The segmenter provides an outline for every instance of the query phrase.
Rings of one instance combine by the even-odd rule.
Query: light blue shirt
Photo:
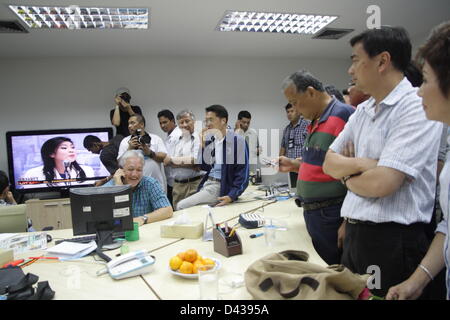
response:
[[[171,206],[169,201],[166,195],[162,189],[159,183],[153,178],[144,176],[135,189],[132,194],[132,213],[133,217],[137,217],[141,216],[145,214],[150,214],[154,211],[161,208]],[[112,179],[103,186],[114,186],[115,184],[114,179]]]
[[[216,179],[221,179],[221,175],[223,159],[223,144],[224,138],[223,138],[219,141],[218,142],[216,138],[214,149],[215,147],[215,160],[214,165],[211,170],[208,177],[212,177]]]
[[[371,221],[376,223],[391,222],[407,225],[418,222],[430,223],[434,205],[437,163],[438,152],[442,130],[442,123],[427,120],[422,105],[422,100],[417,94],[417,88],[413,88],[410,82],[405,77],[379,105],[379,110],[375,114],[375,99],[371,98],[358,106],[356,111],[350,118],[343,130],[330,147],[335,153],[341,153],[346,142],[351,141],[355,144],[355,157],[378,159],[378,166],[388,167],[404,173],[406,177],[401,187],[392,195],[381,198],[374,198],[362,197],[350,191],[346,195],[341,211],[341,216],[364,221]]]

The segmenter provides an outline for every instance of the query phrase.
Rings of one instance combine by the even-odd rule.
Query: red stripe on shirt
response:
[[[336,181],[336,179],[335,179],[330,176],[323,173],[322,167],[321,166],[313,165],[303,162],[302,162],[300,167],[298,176],[298,180],[304,181],[317,182],[327,182]]]
[[[322,132],[330,134],[336,137],[339,135],[339,134],[343,129],[346,123],[342,118],[335,116],[330,116],[327,121],[323,123],[319,123],[318,128],[314,131],[317,132]],[[310,132],[311,127],[308,127],[308,131]]]

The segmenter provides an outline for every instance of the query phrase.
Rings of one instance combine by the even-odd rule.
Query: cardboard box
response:
[[[202,237],[203,233],[204,225],[202,221],[197,223],[178,225],[173,224],[171,225],[167,224],[161,225],[160,230],[160,234],[162,238],[174,238],[197,239]]]

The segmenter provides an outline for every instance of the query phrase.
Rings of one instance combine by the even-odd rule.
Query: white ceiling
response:
[[[414,45],[418,45],[423,41],[433,26],[450,19],[450,0],[256,0],[126,0],[83,0],[79,1],[53,0],[0,0],[0,20],[17,19],[7,5],[14,4],[56,6],[66,6],[75,5],[93,7],[150,7],[150,28],[146,30],[32,30],[27,34],[0,34],[0,57],[57,57],[80,56],[191,56],[256,57],[289,57],[346,58],[350,55],[348,42],[351,37],[366,29],[367,14],[366,10],[369,5],[378,5],[381,10],[381,21],[383,25],[404,26],[409,32]],[[349,28],[356,30],[352,33],[339,40],[314,40],[309,36],[286,34],[235,32],[219,32],[214,30],[226,10],[331,14],[340,16],[328,27]]]

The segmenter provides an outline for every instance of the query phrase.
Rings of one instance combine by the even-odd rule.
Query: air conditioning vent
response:
[[[324,28],[312,38],[315,39],[331,39],[335,40],[339,39],[355,30],[353,29],[346,29],[328,28]]]
[[[0,21],[0,33],[28,33],[28,31],[20,24],[18,20],[12,20],[10,21]]]

